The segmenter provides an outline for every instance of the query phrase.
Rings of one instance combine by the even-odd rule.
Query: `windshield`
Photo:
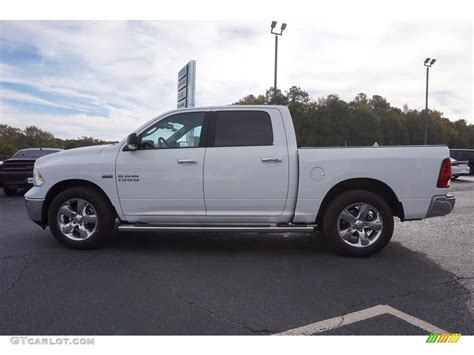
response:
[[[47,149],[36,149],[34,150],[21,150],[15,153],[12,157],[13,158],[29,158],[27,159],[34,158],[38,158],[42,156],[57,152],[59,150]]]

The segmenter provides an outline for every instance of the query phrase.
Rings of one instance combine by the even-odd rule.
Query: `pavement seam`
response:
[[[2,298],[5,296],[20,282],[22,275],[28,264],[26,258],[22,256],[18,256],[15,258],[20,258],[22,261],[22,265],[19,271],[14,279],[7,288],[1,295],[0,293],[0,298]],[[8,261],[16,257],[4,257],[7,261],[6,269],[8,266]]]
[[[267,329],[254,329],[246,325],[225,317],[217,314],[211,310],[205,307],[194,302],[189,300],[180,294],[173,288],[168,284],[159,279],[153,275],[129,265],[120,260],[116,260],[116,262],[128,269],[136,273],[138,273],[155,281],[172,294],[182,302],[192,307],[196,308],[209,314],[214,318],[225,321],[238,326],[245,329],[253,334],[261,334],[261,335],[274,333],[275,332]]]

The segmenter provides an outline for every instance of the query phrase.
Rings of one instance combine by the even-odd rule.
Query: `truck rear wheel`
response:
[[[67,246],[74,249],[91,249],[97,247],[104,242],[113,231],[115,219],[112,208],[109,203],[102,195],[92,188],[84,187],[74,187],[63,191],[53,200],[50,206],[48,214],[48,223],[54,236],[58,241]]]
[[[323,218],[322,226],[325,237],[330,247],[338,253],[349,256],[362,257],[367,257],[376,253],[383,249],[389,242],[393,234],[394,223],[392,210],[382,198],[375,194],[367,191],[359,190],[354,190],[343,193],[335,198],[331,201]]]

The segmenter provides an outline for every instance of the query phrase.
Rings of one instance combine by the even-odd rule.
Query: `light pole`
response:
[[[276,103],[277,91],[277,68],[278,48],[278,36],[282,35],[284,30],[285,30],[287,26],[286,22],[281,25],[280,32],[275,32],[274,30],[277,24],[277,21],[272,21],[271,24],[271,34],[275,34],[275,55],[274,76],[274,95],[273,102]]]
[[[426,58],[424,62],[424,66],[426,67],[426,83],[425,104],[425,110],[424,131],[424,145],[427,145],[428,133],[428,95],[429,75],[429,69],[436,61],[436,59]]]

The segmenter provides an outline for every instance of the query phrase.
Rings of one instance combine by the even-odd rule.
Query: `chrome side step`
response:
[[[282,226],[272,225],[264,225],[260,226],[256,225],[245,225],[241,226],[235,225],[226,226],[224,225],[216,226],[204,225],[206,226],[192,225],[184,225],[179,226],[165,225],[137,224],[123,224],[118,227],[119,231],[126,232],[136,232],[141,231],[145,232],[164,231],[200,232],[210,231],[219,232],[265,232],[270,233],[293,232],[312,232],[316,230],[317,226],[313,224],[309,225],[286,225]]]

